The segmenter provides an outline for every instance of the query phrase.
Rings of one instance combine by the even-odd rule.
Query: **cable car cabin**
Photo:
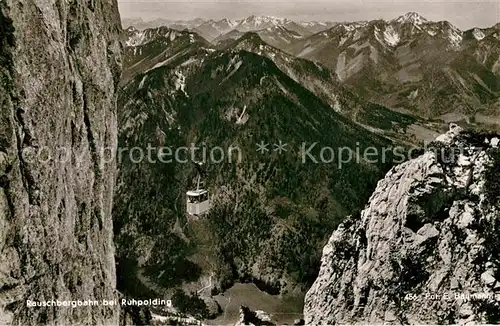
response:
[[[197,216],[205,214],[210,208],[209,194],[207,190],[198,189],[196,190],[189,191],[186,193],[187,197],[187,214]]]

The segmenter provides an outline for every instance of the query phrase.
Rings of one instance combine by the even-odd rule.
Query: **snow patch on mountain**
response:
[[[176,78],[174,80],[175,88],[177,91],[179,90],[183,92],[186,96],[187,94],[185,90],[186,84],[186,78],[182,73],[181,71],[177,71],[175,72],[175,76]]]
[[[347,36],[342,36],[339,43],[340,46],[344,45],[345,43],[349,38],[349,36],[345,37]]]
[[[245,105],[241,114],[238,118],[236,122],[236,124],[240,125],[245,124],[246,124],[249,119],[249,115],[246,112],[247,106]]]
[[[351,32],[363,27],[367,25],[369,23],[365,21],[358,21],[360,22],[355,22],[340,24],[337,26],[344,28],[347,32]]]
[[[134,47],[133,50],[134,56],[138,55],[142,55],[142,48]]]
[[[221,84],[228,80],[233,74],[237,72],[243,63],[239,56],[232,57],[227,67],[226,68],[226,72],[230,72],[228,74],[220,83]]]
[[[181,32],[163,27],[159,27],[161,28],[148,29],[141,31],[134,29],[129,29],[129,38],[123,43],[127,47],[135,47],[147,44],[152,41],[157,39],[160,37],[166,39],[166,44],[168,44],[168,41],[172,42],[183,33]]]
[[[332,96],[333,101],[333,107],[334,111],[340,113],[342,112],[342,108],[340,102],[339,103],[339,98],[337,94],[336,94]]]
[[[389,24],[383,34],[384,35],[384,39],[386,42],[388,44],[392,46],[397,46],[400,40],[400,37],[397,31],[390,25]]]
[[[234,28],[240,31],[248,31],[264,29],[268,27],[276,26],[281,25],[285,25],[291,21],[286,18],[282,18],[271,16],[254,16],[254,15],[242,20]]]
[[[145,82],[147,78],[147,75],[145,75],[141,81],[139,85],[139,89],[142,89],[144,86]]]
[[[323,22],[319,22],[313,21],[309,22],[305,21],[301,21],[296,24],[300,24],[299,25],[307,28],[308,27],[312,27],[317,25],[326,26],[327,26],[327,24]]]
[[[359,30],[356,30],[353,37],[353,41],[357,41],[358,40],[362,37],[363,33]]]
[[[158,63],[152,67],[153,68],[147,70],[146,72],[148,72],[155,69],[159,68],[166,65],[167,64],[173,59],[171,58],[167,58],[167,59]]]
[[[417,89],[413,91],[408,95],[408,97],[406,98],[413,100],[418,96],[418,89]]]
[[[241,60],[237,62],[234,66],[234,68],[232,72],[230,73],[233,74],[241,67],[241,66],[243,62],[243,60],[242,62]]]
[[[226,33],[238,26],[239,22],[237,21],[224,18],[224,19],[217,21],[211,20],[206,22],[198,27],[198,28],[202,29],[207,27],[213,29],[219,33],[220,34]]]
[[[453,47],[457,48],[460,47],[461,41],[462,43],[463,36],[461,31],[455,28],[450,28],[448,31],[448,38]]]
[[[125,40],[125,45],[128,47],[141,45],[145,43],[147,39],[145,33],[141,31],[136,31],[126,42]]]
[[[227,121],[232,122],[233,122],[238,125],[243,125],[247,123],[249,119],[249,116],[247,112],[247,106],[245,105],[242,110],[241,108],[235,107],[232,106],[227,109],[224,115],[224,117]]]
[[[227,24],[231,29],[237,26],[239,22],[235,20],[227,19],[223,19],[219,22],[222,23]]]
[[[398,45],[399,41],[399,36],[398,32],[396,32],[393,27],[389,25],[383,33],[382,32],[379,27],[375,26],[374,25],[374,29],[373,33],[375,37],[376,40],[381,44],[385,46],[388,45],[392,47]]]
[[[419,26],[424,24],[428,22],[428,20],[422,16],[415,12],[408,12],[402,16],[398,17],[395,21],[399,23],[410,23],[416,26]]]
[[[476,40],[480,41],[485,38],[485,34],[480,29],[476,28],[474,28],[472,32],[473,35]]]
[[[279,25],[279,26],[268,27],[264,29],[256,32],[265,42],[266,42],[274,46],[278,46],[283,43],[290,44],[296,40],[302,38],[302,36],[293,31],[289,30],[283,26]]]

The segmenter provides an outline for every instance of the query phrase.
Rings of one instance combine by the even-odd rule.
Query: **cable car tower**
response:
[[[208,190],[202,189],[203,183],[201,177],[205,175],[205,173],[202,168],[202,163],[194,162],[197,170],[197,174],[196,189],[187,191],[186,195],[187,201],[186,210],[189,215],[198,217],[207,213],[210,209],[210,198]]]

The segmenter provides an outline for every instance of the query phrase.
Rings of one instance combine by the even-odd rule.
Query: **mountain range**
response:
[[[500,122],[499,112],[500,76],[500,24],[487,28],[475,28],[465,31],[460,30],[447,21],[433,22],[416,13],[411,12],[389,21],[381,20],[341,23],[295,22],[285,18],[251,16],[237,21],[225,19],[218,21],[209,20],[195,27],[185,25],[187,30],[201,36],[215,46],[224,46],[242,37],[248,32],[256,32],[264,42],[294,57],[302,58],[319,63],[335,73],[341,82],[363,98],[396,111],[420,117],[428,120],[437,119],[447,122],[459,122],[485,124],[497,129]]]
[[[500,35],[499,25],[486,29],[475,29],[463,32],[447,22],[431,22],[413,12],[390,21],[380,20],[362,23],[342,24],[294,43],[286,49],[297,56],[322,63],[336,72],[339,79],[359,92],[365,98],[385,105],[393,109],[413,113],[428,119],[442,117],[447,120],[446,115],[458,115],[466,119],[481,118],[485,115],[498,115],[499,109],[500,63],[499,59]]]
[[[286,18],[282,18],[270,16],[259,16],[253,15],[246,18],[238,20],[233,20],[225,18],[218,20],[206,20],[199,18],[191,20],[177,20],[157,19],[146,22],[140,19],[123,19],[123,25],[127,28],[132,26],[138,29],[144,29],[160,27],[164,26],[179,30],[185,29],[197,32],[203,37],[210,41],[233,30],[244,32],[260,30],[278,26],[282,26],[288,29],[296,32],[302,35],[309,35],[326,29],[334,25],[334,22],[318,22],[314,21],[304,22],[295,22]]]

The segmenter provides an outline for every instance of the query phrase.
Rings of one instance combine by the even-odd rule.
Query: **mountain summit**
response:
[[[428,22],[428,20],[419,14],[415,12],[409,12],[395,19],[396,22],[401,23],[411,23],[417,25],[421,25]]]
[[[272,25],[284,24],[290,21],[286,18],[282,18],[273,16],[260,16],[252,15],[241,21],[240,20],[240,24],[247,24],[251,25],[258,26],[262,24],[274,24]]]

